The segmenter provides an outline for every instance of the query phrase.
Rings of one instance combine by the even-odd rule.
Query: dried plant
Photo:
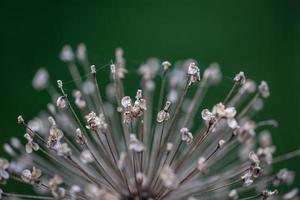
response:
[[[72,93],[61,80],[57,81],[58,88],[51,84],[47,70],[43,68],[38,71],[33,80],[33,87],[37,90],[48,90],[53,102],[48,104],[48,112],[42,112],[36,117],[27,122],[22,116],[18,116],[18,123],[24,126],[26,131],[24,135],[27,142],[24,146],[17,138],[13,137],[10,143],[4,144],[4,148],[10,159],[0,158],[0,182],[4,183],[10,178],[33,186],[34,194],[20,194],[15,191],[9,192],[0,190],[0,199],[45,199],[96,200],[140,200],[225,199],[297,199],[297,188],[285,194],[278,193],[278,188],[284,184],[291,185],[295,174],[285,168],[274,174],[272,167],[276,163],[300,155],[300,150],[272,158],[275,150],[269,131],[270,127],[278,125],[275,120],[255,121],[255,115],[263,108],[263,100],[270,96],[268,84],[262,80],[257,88],[254,81],[246,78],[243,72],[239,72],[233,79],[233,85],[227,96],[210,109],[203,106],[203,100],[207,92],[221,81],[222,77],[218,64],[214,63],[207,67],[202,74],[196,61],[190,60],[175,63],[173,67],[167,60],[161,63],[156,59],[150,59],[139,67],[138,72],[141,76],[141,81],[130,88],[123,83],[127,72],[122,49],[117,49],[114,62],[109,65],[111,81],[105,88],[106,92],[101,91],[99,76],[107,76],[97,73],[104,68],[90,65],[85,46],[80,44],[75,54],[68,45],[63,48],[60,57],[68,66],[76,88]],[[133,89],[137,90],[135,98],[125,95]],[[69,82],[67,87],[71,87]]]

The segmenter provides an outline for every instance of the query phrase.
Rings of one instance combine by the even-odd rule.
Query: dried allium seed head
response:
[[[60,56],[68,66],[76,86],[70,97],[61,80],[57,81],[61,96],[49,87],[49,75],[44,71],[38,71],[32,83],[35,89],[49,89],[52,100],[57,101],[58,110],[52,103],[48,104],[48,112],[42,112],[27,123],[20,115],[17,122],[25,126],[25,138],[27,142],[23,145],[15,138],[2,146],[9,157],[8,161],[0,157],[0,183],[6,183],[9,177],[21,177],[25,184],[30,184],[39,191],[30,197],[38,199],[68,199],[72,200],[85,199],[118,200],[141,199],[145,200],[198,199],[218,199],[226,197],[238,200],[238,195],[250,199],[260,197],[264,199],[271,198],[277,192],[257,190],[266,187],[265,182],[272,182],[275,189],[284,184],[293,184],[294,173],[285,169],[280,170],[276,175],[272,175],[272,164],[299,155],[299,150],[273,159],[276,148],[271,139],[271,134],[261,131],[277,124],[272,120],[254,121],[254,115],[263,108],[263,99],[269,96],[269,88],[263,80],[257,91],[255,82],[246,78],[241,71],[234,79],[235,83],[222,103],[218,103],[211,109],[202,110],[203,123],[198,120],[199,108],[204,107],[203,100],[210,87],[220,82],[222,76],[218,64],[214,63],[204,70],[203,80],[200,80],[200,71],[195,60],[179,61],[171,69],[168,61],[161,62],[157,59],[150,58],[140,66],[137,73],[142,76],[140,86],[134,98],[125,95],[128,90],[123,80],[127,72],[123,49],[116,49],[115,59],[111,65],[111,78],[106,90],[107,95],[103,96],[97,75],[95,65],[90,66],[86,49],[81,43],[76,50],[76,65],[74,54],[70,46],[65,46]],[[4,192],[0,191],[0,195],[10,198],[15,196],[28,199],[28,195]],[[279,194],[279,199],[293,199],[298,191],[294,190],[284,195]],[[81,76],[82,70],[76,68],[81,64],[87,76]],[[246,197],[248,191],[255,192],[255,196]],[[35,167],[31,170],[32,164],[36,164],[41,170]],[[189,86],[196,82],[200,82],[192,88]],[[93,76],[89,75],[89,66]],[[40,178],[42,169],[44,176]],[[162,81],[157,81],[157,75]],[[195,130],[194,135],[189,130]],[[131,92],[136,89],[129,88]],[[171,102],[175,105],[170,107]],[[38,189],[42,186],[43,190]]]

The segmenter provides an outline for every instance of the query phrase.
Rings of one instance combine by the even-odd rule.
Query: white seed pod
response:
[[[244,74],[245,73],[241,71],[240,73],[239,71],[238,75],[237,73],[233,80],[240,85],[244,85],[246,82],[246,78]]]
[[[229,198],[233,200],[237,200],[238,199],[238,195],[237,190],[234,189],[230,191],[228,195]]]
[[[245,186],[247,187],[251,185],[253,183],[252,174],[253,173],[247,172],[245,174],[241,176],[242,181],[243,181]]]
[[[20,115],[17,117],[17,121],[19,124],[23,124],[24,123],[24,119],[22,115]]]
[[[200,80],[200,70],[196,64],[194,63],[190,63],[189,67],[188,68],[188,72],[187,70],[188,75],[190,75],[189,85],[193,84],[191,83],[199,82]]]
[[[58,143],[57,144],[54,148],[57,152],[57,155],[60,156],[68,157],[69,156],[72,154],[72,150],[71,149],[68,145],[67,143],[61,143],[63,144]]]
[[[225,140],[221,139],[220,141],[219,139],[218,146],[219,148],[223,148],[221,147],[225,144]]]
[[[202,172],[205,170],[206,166],[206,159],[204,157],[200,157],[198,160],[198,169],[201,173]]]
[[[96,66],[95,65],[92,65],[90,66],[91,74],[96,74]]]
[[[143,143],[138,140],[134,134],[130,134],[129,149],[139,153],[143,151],[144,151],[145,148]]]
[[[126,161],[127,155],[125,152],[121,152],[120,157],[117,164],[118,168],[118,169],[122,170],[123,169],[125,165],[124,165]]]
[[[80,91],[78,90],[77,89],[74,93],[75,103],[78,107],[78,108],[83,109],[86,107],[86,102],[82,97],[82,95]]]
[[[123,97],[121,101],[121,105],[125,108],[128,108],[132,106],[132,101],[130,97],[128,96],[124,96],[126,97]]]
[[[169,118],[169,113],[163,110],[162,109],[159,113],[158,111],[157,118],[157,122],[160,123],[165,122],[163,121],[168,121],[170,117]]]
[[[75,56],[73,51],[70,45],[65,45],[62,50],[60,54],[60,59],[64,62],[71,62],[73,61]]]
[[[82,87],[82,92],[86,95],[92,95],[95,91],[95,86],[94,84],[91,80],[87,80],[83,82]]]
[[[210,85],[214,85],[218,84],[221,80],[222,78],[222,74],[220,70],[219,64],[217,63],[213,63],[211,64],[210,64],[208,68],[205,70],[203,75],[204,79],[206,79],[208,84]]]
[[[259,164],[260,162],[259,158],[252,150],[249,154],[249,158],[251,161],[252,162],[256,164]]]
[[[270,199],[268,198],[274,196],[278,194],[278,190],[272,190],[274,191],[269,190],[266,190],[262,191],[261,195],[263,200],[265,200]]]
[[[231,129],[235,130],[239,128],[238,121],[237,123],[236,119],[232,118],[228,118],[230,119],[227,119],[227,124]]]
[[[191,144],[193,141],[193,136],[191,132],[189,132],[189,129],[185,127],[180,129],[181,136],[181,140],[187,143],[187,144]]]
[[[79,62],[84,63],[87,59],[87,54],[86,45],[84,43],[80,43],[77,48],[76,52],[76,56]]]
[[[42,90],[46,88],[48,86],[49,82],[49,76],[48,71],[44,68],[40,68],[36,73],[32,81],[32,85],[34,89],[38,90]]]
[[[58,97],[58,98],[56,102],[56,106],[59,108],[61,108],[61,109],[66,107],[66,97],[65,96],[62,96]]]
[[[164,63],[163,61],[161,65],[163,66],[163,70],[166,71],[168,70],[171,65],[172,64],[168,61],[164,61]]]
[[[160,123],[164,122],[169,120],[170,116],[168,111],[169,111],[171,103],[170,101],[166,101],[166,103],[164,109],[158,112],[157,117],[157,122]]]
[[[168,142],[166,148],[166,149],[169,153],[173,148],[174,144],[173,146],[173,143]]]
[[[76,141],[77,143],[82,145],[86,143],[86,139],[82,132],[78,127],[76,130]]]
[[[268,86],[267,82],[263,81],[262,80],[258,88],[259,90],[260,95],[264,98],[268,98],[270,95],[269,87]]]
[[[298,188],[295,188],[293,189],[287,193],[284,194],[282,198],[284,199],[282,200],[295,200],[293,199],[297,200],[297,197],[299,190]]]
[[[81,152],[80,157],[81,161],[85,164],[90,163],[94,161],[94,159],[90,151],[89,150],[85,150]]]
[[[59,88],[63,88],[63,82],[61,80],[57,80],[58,89]]]
[[[165,186],[166,187],[170,189],[176,189],[178,187],[179,183],[179,181],[174,172],[174,170],[167,166],[164,166],[161,171],[160,173],[160,177],[162,180]]]
[[[210,121],[215,119],[215,115],[212,113],[207,109],[203,109],[201,113],[202,119],[209,122]]]

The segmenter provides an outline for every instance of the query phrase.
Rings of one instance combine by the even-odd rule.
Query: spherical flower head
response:
[[[214,62],[204,70],[203,78],[200,80],[200,70],[195,60],[190,60],[175,62],[173,68],[168,61],[161,62],[155,58],[148,59],[137,69],[142,78],[135,96],[126,96],[127,91],[131,93],[133,88],[127,88],[127,81],[123,80],[127,71],[123,49],[116,49],[115,58],[110,64],[111,75],[110,82],[106,88],[106,97],[102,92],[103,83],[95,65],[90,66],[85,45],[80,43],[76,51],[76,58],[70,46],[65,46],[59,56],[67,64],[76,87],[70,94],[69,88],[65,88],[61,80],[57,80],[58,92],[49,85],[49,74],[43,69],[38,71],[32,82],[35,89],[47,89],[50,93],[53,102],[47,105],[48,110],[26,123],[21,115],[17,122],[25,128],[25,142],[23,146],[15,137],[4,145],[4,151],[11,157],[7,160],[0,157],[0,182],[5,183],[9,176],[20,177],[24,183],[31,184],[35,188],[43,187],[43,193],[39,192],[31,196],[42,199],[96,199],[109,200],[132,199],[158,199],[162,200],[207,198],[216,199],[227,196],[231,199],[238,199],[239,195],[249,199],[260,197],[266,199],[276,194],[274,191],[262,190],[261,183],[271,182],[275,188],[284,184],[290,185],[294,179],[294,173],[285,169],[280,170],[276,175],[271,175],[271,165],[287,157],[272,158],[276,148],[269,135],[263,132],[269,125],[273,126],[272,120],[257,121],[255,116],[263,107],[263,100],[269,96],[269,89],[267,83],[262,81],[257,90],[256,84],[253,80],[247,79],[242,71],[234,77],[234,83],[222,102],[217,104],[208,110],[203,103],[206,92],[210,92],[210,87],[220,82],[222,77],[219,65]],[[253,197],[247,198],[246,193],[251,190],[257,194]],[[4,192],[2,196],[13,197],[16,193]],[[294,197],[297,192],[291,191],[286,197]],[[28,198],[28,195],[17,194],[21,198]],[[202,120],[197,116],[203,107],[201,114]],[[38,166],[30,169],[33,163]],[[286,196],[279,194],[279,198]],[[255,135],[259,135],[258,141]],[[228,164],[230,158],[230,168]]]

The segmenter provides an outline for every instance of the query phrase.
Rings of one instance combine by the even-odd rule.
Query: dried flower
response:
[[[189,132],[188,128],[184,127],[186,128],[181,128],[180,130],[181,136],[181,140],[186,142],[187,144],[191,144],[193,141],[193,136],[191,132]]]
[[[40,181],[40,179],[39,179],[42,174],[41,170],[35,167],[33,167],[31,172],[29,169],[27,169],[23,170],[22,173],[21,178],[24,179],[22,180],[31,184],[38,184]]]
[[[240,72],[234,77],[234,81],[240,85],[244,85],[246,82],[246,78],[244,74],[244,72]]]
[[[33,138],[27,133],[25,133],[24,136],[27,140],[28,141],[25,147],[26,152],[28,153],[32,153],[33,150],[36,151],[39,149],[39,145],[37,143],[33,142]]]
[[[295,173],[284,168],[274,175],[271,170],[272,164],[300,155],[299,150],[274,158],[276,147],[272,142],[268,127],[276,125],[273,120],[256,121],[255,114],[263,108],[263,100],[271,95],[267,83],[263,80],[258,88],[253,80],[247,79],[242,71],[234,77],[233,86],[222,103],[218,103],[211,108],[205,108],[202,102],[207,90],[221,81],[222,75],[218,63],[213,63],[204,70],[203,78],[200,77],[200,70],[194,59],[175,63],[171,69],[171,63],[167,61],[161,62],[156,58],[149,59],[139,67],[138,72],[141,76],[141,83],[132,86],[138,86],[135,98],[124,95],[133,91],[122,82],[127,72],[123,49],[116,49],[114,62],[110,65],[111,81],[106,88],[107,96],[102,93],[95,65],[90,66],[85,44],[79,44],[75,54],[69,44],[63,48],[60,57],[68,66],[76,86],[73,95],[69,95],[61,80],[56,81],[61,95],[54,90],[48,90],[49,78],[48,72],[44,69],[39,70],[32,81],[33,87],[38,90],[45,89],[50,92],[51,98],[57,102],[47,104],[48,110],[41,113],[27,123],[22,116],[18,116],[18,123],[26,128],[25,137],[27,141],[24,146],[15,136],[3,146],[10,159],[0,158],[0,183],[6,183],[10,176],[43,191],[38,191],[30,196],[23,194],[4,192],[0,189],[0,198],[12,197],[41,199],[96,200],[148,200],[152,199],[163,200],[175,200],[220,199],[229,198],[235,200],[240,198],[251,199],[259,198],[270,199],[277,195],[279,199],[294,200],[298,192],[297,188],[285,194],[277,193],[282,184],[292,185]],[[77,62],[85,69],[86,76],[80,76]],[[271,183],[274,190],[267,190]],[[189,86],[197,82],[193,88]],[[162,80],[157,81],[156,75]]]
[[[176,189],[178,187],[179,183],[179,181],[174,172],[170,167],[166,166],[161,170],[160,175],[160,177],[162,180],[165,186],[170,189]]]
[[[7,171],[9,167],[9,163],[6,159],[2,158],[0,158],[0,183],[4,183],[9,177],[9,173]]]

